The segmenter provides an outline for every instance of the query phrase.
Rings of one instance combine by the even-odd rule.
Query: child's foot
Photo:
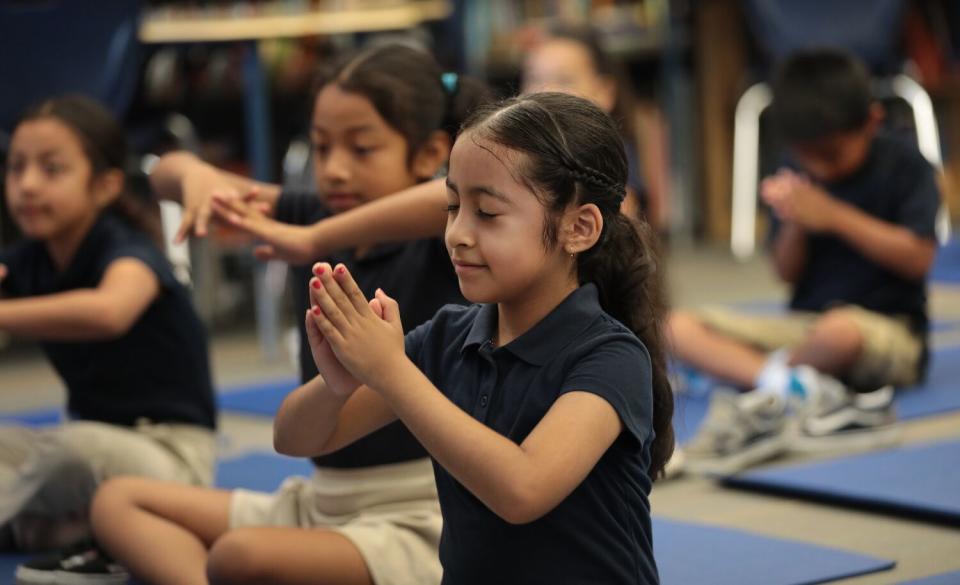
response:
[[[786,449],[784,430],[786,419],[785,400],[774,394],[754,391],[739,395],[727,392],[715,392],[713,396],[705,419],[699,432],[684,448],[687,469],[691,472],[712,475],[728,475],[779,455]]]
[[[17,585],[122,585],[128,582],[129,574],[105,555],[96,545],[89,541],[83,541],[58,553],[28,561],[18,566],[15,573]]]
[[[899,436],[893,404],[894,389],[889,385],[868,393],[854,393],[832,378],[828,378],[828,383],[822,384],[813,398],[798,410],[797,428],[790,441],[790,449],[802,452],[862,450],[889,446],[898,442]]]

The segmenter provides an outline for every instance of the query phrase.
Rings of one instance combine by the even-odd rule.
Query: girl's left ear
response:
[[[415,177],[422,180],[433,179],[448,160],[452,145],[450,136],[446,131],[437,130],[432,133],[418,150],[412,161],[412,170]]]
[[[603,227],[603,217],[597,205],[590,203],[571,208],[565,215],[564,220],[562,245],[565,252],[574,254],[583,252],[593,247],[599,240]]]
[[[95,202],[102,209],[106,208],[116,200],[122,193],[125,181],[125,176],[122,170],[116,169],[112,169],[102,173],[94,181],[93,187]]]

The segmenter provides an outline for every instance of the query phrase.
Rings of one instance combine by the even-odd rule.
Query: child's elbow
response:
[[[105,310],[95,318],[92,328],[97,338],[108,340],[122,337],[128,333],[135,323],[135,319],[132,319],[120,312],[109,310]]]
[[[532,486],[514,486],[492,510],[507,523],[515,525],[527,524],[535,521],[546,515],[556,505],[547,500],[541,492]]]

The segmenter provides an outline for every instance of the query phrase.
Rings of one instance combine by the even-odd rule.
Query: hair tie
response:
[[[453,72],[445,72],[441,74],[441,82],[448,94],[452,96],[456,93],[458,86],[458,80],[459,82],[458,74]]]

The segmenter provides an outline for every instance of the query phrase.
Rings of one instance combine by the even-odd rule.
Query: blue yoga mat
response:
[[[222,410],[273,417],[286,395],[299,385],[299,380],[292,378],[285,379],[273,380],[219,392],[217,396],[219,405]]]
[[[801,585],[826,582],[891,569],[896,564],[891,561],[802,542],[768,537],[735,529],[657,518],[653,518],[654,550],[662,585]]]
[[[273,453],[253,453],[243,456],[218,462],[216,473],[216,485],[221,488],[228,489],[243,488],[257,491],[270,492],[278,488],[285,478],[293,475],[308,476],[312,474],[313,466],[308,459],[287,457]]]
[[[953,238],[944,246],[939,248],[931,272],[931,281],[952,284],[960,283],[960,240]]]
[[[5,585],[12,585],[15,581],[14,576],[17,566],[32,557],[30,555],[18,554],[10,554],[4,553],[0,555],[0,584]]]
[[[933,351],[926,381],[922,385],[898,390],[895,399],[898,417],[902,419],[911,419],[943,413],[960,409],[960,346],[954,346]]]
[[[960,571],[953,572],[929,576],[915,580],[900,582],[899,585],[955,585],[960,584]]]
[[[0,413],[0,424],[11,424],[33,426],[48,426],[56,424],[63,420],[63,412],[61,408],[44,408],[17,412],[8,412]]]
[[[810,463],[754,470],[727,478],[723,483],[737,488],[752,489],[803,497],[816,500],[908,515],[912,518],[922,518],[960,526],[960,444],[959,440],[905,446],[899,448]]]

